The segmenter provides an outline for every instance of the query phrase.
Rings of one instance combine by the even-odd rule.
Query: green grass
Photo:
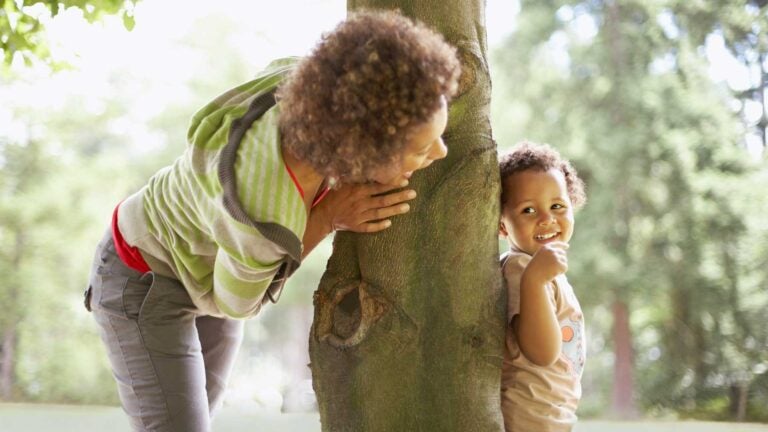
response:
[[[96,406],[74,406],[17,404],[0,404],[0,432],[47,432],[51,431],[62,432],[103,431],[114,432],[131,432],[128,422],[120,408]],[[318,414],[284,414],[269,412],[244,413],[236,410],[224,409],[214,421],[213,432],[243,431],[256,430],[263,432],[321,431]]]
[[[574,432],[759,432],[764,432],[768,431],[768,424],[732,423],[688,421],[655,421],[651,420],[627,422],[603,421],[593,421],[579,422],[574,429]]]
[[[5,432],[40,432],[44,431],[69,432],[96,431],[123,432],[131,432],[127,421],[119,408],[94,406],[74,406],[11,404],[0,404],[0,431]],[[263,432],[290,432],[294,431],[309,432],[321,431],[317,414],[246,413],[231,409],[224,409],[214,422],[213,432],[222,432],[256,430]],[[749,424],[679,421],[642,421],[634,422],[584,421],[577,424],[574,432],[756,432],[768,432],[768,424]]]

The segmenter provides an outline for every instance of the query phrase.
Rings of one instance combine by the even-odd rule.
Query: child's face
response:
[[[442,104],[431,120],[415,130],[405,147],[397,163],[375,170],[370,179],[383,184],[395,184],[410,177],[414,171],[425,168],[430,165],[433,161],[444,158],[447,154],[447,149],[441,137],[447,125],[448,115],[447,105],[444,98]]]
[[[506,237],[511,244],[531,255],[535,254],[542,245],[556,241],[568,242],[573,234],[574,220],[573,210],[568,193],[564,174],[555,168],[547,171],[527,170],[516,173],[505,179],[503,187],[506,192],[506,200],[503,205],[500,227],[500,234]]]

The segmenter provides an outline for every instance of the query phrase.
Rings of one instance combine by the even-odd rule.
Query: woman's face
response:
[[[448,115],[447,104],[444,98],[441,98],[441,105],[430,121],[416,128],[410,137],[398,161],[392,164],[376,169],[370,177],[370,179],[383,184],[398,184],[405,179],[409,179],[414,171],[428,167],[433,161],[444,158],[447,154],[447,149],[441,137],[447,125]]]

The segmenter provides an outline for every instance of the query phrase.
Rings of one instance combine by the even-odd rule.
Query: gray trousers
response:
[[[125,266],[116,254],[110,230],[109,229],[96,250],[86,299],[100,328],[101,337],[106,347],[123,408],[129,417],[133,429],[137,431],[167,432],[209,432],[212,415],[222,400],[226,383],[242,339],[243,321],[222,319],[203,315],[195,307],[180,281],[149,272],[143,274]]]

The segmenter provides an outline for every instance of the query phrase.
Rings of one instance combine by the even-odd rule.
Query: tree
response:
[[[380,1],[348,1],[348,9],[371,8],[400,8],[404,14],[420,20],[442,32],[459,49],[463,70],[459,94],[451,104],[449,124],[444,137],[450,150],[447,159],[416,175],[411,184],[420,194],[408,215],[399,218],[390,229],[376,235],[337,234],[328,268],[315,295],[315,313],[310,343],[311,365],[323,430],[343,431],[352,430],[381,431],[404,430],[477,431],[501,430],[500,399],[500,376],[505,324],[505,307],[498,261],[499,180],[496,154],[489,123],[490,83],[486,54],[484,7],[482,0],[433,2]]]
[[[768,0],[741,0],[729,2],[674,2],[672,6],[680,26],[687,29],[692,40],[698,45],[703,45],[709,35],[718,34],[723,38],[725,45],[732,55],[750,71],[750,77],[744,88],[732,88],[735,97],[740,103],[740,112],[747,128],[747,136],[755,135],[765,149],[768,145],[766,131],[768,127]],[[752,106],[760,107],[756,110],[751,110]]]
[[[138,0],[25,0],[21,2],[10,0],[0,1],[0,47],[5,65],[9,66],[17,55],[28,65],[35,61],[52,62],[45,33],[45,19],[55,17],[63,10],[72,8],[80,11],[89,22],[93,22],[107,15],[121,14],[126,29],[132,29],[134,24],[133,9]]]
[[[11,400],[15,389],[16,361],[18,346],[19,325],[25,316],[24,309],[23,273],[30,250],[31,227],[42,219],[46,219],[41,213],[28,211],[32,208],[22,199],[22,194],[28,193],[41,182],[43,166],[45,162],[39,142],[31,142],[26,145],[20,145],[2,140],[0,144],[0,158],[2,170],[0,174],[0,195],[3,199],[0,208],[0,242],[3,246],[0,256],[0,268],[4,277],[3,287],[0,291],[0,306],[6,311],[0,320],[0,400]]]
[[[587,325],[601,324],[602,315],[612,316],[604,328],[591,327],[589,337],[607,339],[614,353],[590,352],[591,356],[614,363],[606,399],[614,416],[632,416],[639,408],[672,409],[688,415],[725,417],[729,414],[710,407],[727,407],[730,397],[734,413],[748,413],[745,388],[757,377],[749,370],[760,364],[756,353],[765,354],[765,336],[753,314],[768,301],[755,295],[754,281],[765,280],[765,272],[754,267],[753,258],[765,254],[752,239],[765,239],[768,232],[741,210],[747,201],[757,209],[766,207],[766,198],[752,198],[754,179],[765,175],[765,161],[751,161],[742,144],[741,124],[728,106],[730,96],[708,78],[706,58],[699,54],[706,37],[698,35],[697,17],[684,11],[689,2],[671,0],[652,3],[636,1],[522,1],[519,29],[495,57],[506,93],[514,96],[497,115],[513,118],[516,130],[500,130],[500,136],[523,136],[557,145],[587,179],[589,203],[577,217],[575,237],[569,250],[571,267],[568,273],[586,307]],[[726,16],[740,6],[734,4],[708,4],[714,16]],[[588,361],[585,377],[601,373]]]
[[[82,293],[86,284],[92,245],[96,239],[89,236],[91,227],[100,226],[99,231],[103,232],[103,214],[93,210],[93,203],[118,192],[124,187],[120,180],[130,182],[133,178],[129,172],[114,181],[115,191],[94,195],[92,186],[119,172],[114,168],[127,160],[119,150],[125,143],[121,137],[110,136],[106,120],[115,115],[109,109],[95,121],[82,114],[82,100],[71,100],[60,112],[46,111],[44,115],[37,110],[23,107],[18,101],[9,104],[13,126],[22,126],[23,133],[0,134],[0,269],[3,275],[0,285],[0,307],[5,311],[0,318],[0,400],[39,400],[63,402],[94,402],[116,401],[105,359],[99,349],[91,322],[82,305]],[[79,144],[62,147],[63,142]]]
[[[191,91],[184,97],[168,94],[152,99],[161,112],[147,121],[142,108],[151,92],[156,92],[163,80],[141,80],[118,68],[99,78],[109,83],[109,92],[84,90],[64,84],[52,95],[52,99],[60,98],[61,104],[42,105],[30,94],[35,87],[49,88],[50,81],[69,83],[68,78],[77,72],[57,71],[48,79],[19,77],[1,84],[0,122],[10,121],[11,127],[0,127],[0,275],[0,336],[14,329],[13,343],[0,348],[0,369],[12,400],[57,403],[118,403],[110,368],[91,315],[83,308],[82,294],[87,282],[94,248],[107,227],[111,211],[118,202],[142,186],[155,171],[179,155],[183,149],[189,118],[197,108],[228,86],[248,80],[253,70],[238,50],[226,43],[238,27],[220,15],[206,17],[205,27],[210,31],[188,33],[177,46],[192,46],[199,58],[222,57],[218,66],[203,74],[195,74],[182,84]],[[15,248],[15,233],[23,228],[24,244],[19,265],[15,265],[11,255]],[[90,83],[96,88],[103,88],[100,81]],[[290,300],[289,294],[280,301]]]

